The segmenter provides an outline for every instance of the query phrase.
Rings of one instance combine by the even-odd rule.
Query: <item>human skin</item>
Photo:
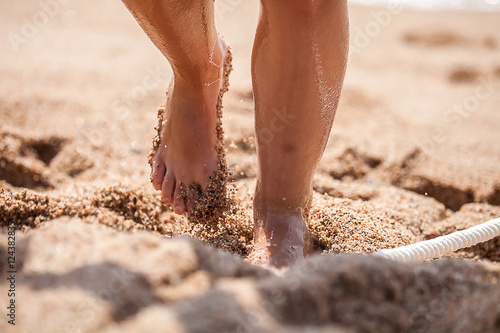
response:
[[[255,104],[255,124],[259,170],[254,202],[254,247],[249,258],[257,262],[265,262],[278,267],[291,265],[312,252],[312,241],[307,229],[307,217],[311,203],[313,174],[326,146],[338,104],[346,68],[348,48],[348,28],[347,5],[346,0],[261,0],[261,9],[252,56],[252,76]],[[180,183],[206,185],[210,176],[218,168],[215,147],[216,105],[220,84],[225,51],[224,42],[218,38],[214,22],[214,6],[212,0],[123,0],[146,33],[171,64],[174,74],[163,118],[167,120],[162,128],[160,145],[153,158],[152,178],[154,187],[162,192],[163,201],[173,204],[175,212],[182,213],[187,209],[180,197]]]
[[[199,184],[202,188],[206,186],[211,175],[217,170],[218,164],[216,147],[217,137],[215,132],[217,120],[216,104],[220,89],[224,57],[226,47],[217,34],[214,21],[214,8],[212,0],[123,0],[126,5],[148,36],[168,60],[173,70],[173,78],[165,105],[164,123],[160,134],[160,143],[152,159],[152,180],[154,188],[162,191],[162,198],[165,203],[172,204],[175,212],[182,215],[186,210],[185,201],[181,193],[181,185]]]
[[[252,74],[255,103],[255,119],[259,172],[254,202],[255,236],[252,257],[257,260],[268,261],[275,266],[289,265],[313,251],[306,223],[312,196],[312,183],[314,172],[327,143],[337,107],[345,74],[348,50],[348,22],[346,1],[316,0],[262,0],[260,16],[252,56]]]

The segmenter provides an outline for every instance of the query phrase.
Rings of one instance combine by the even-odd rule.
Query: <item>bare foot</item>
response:
[[[200,78],[193,83],[175,77],[169,89],[168,96],[164,109],[160,109],[161,122],[154,149],[150,155],[150,163],[152,167],[152,182],[155,189],[162,191],[162,200],[168,204],[172,204],[175,212],[181,214],[187,211],[185,194],[182,189],[193,185],[204,190],[210,178],[218,169],[217,142],[217,126],[218,122],[217,105],[219,94],[224,83],[224,69],[225,57],[228,52],[224,40],[220,38],[214,46],[212,54],[207,61],[207,67],[200,70]]]
[[[302,213],[294,211],[292,212],[273,210],[269,209],[263,222],[256,222],[254,229],[254,246],[247,260],[257,263],[264,263],[278,268],[290,266],[309,255],[313,253],[313,243]]]

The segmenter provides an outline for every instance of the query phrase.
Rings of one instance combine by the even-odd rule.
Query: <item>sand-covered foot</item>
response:
[[[159,118],[158,135],[154,140],[153,149],[149,157],[152,170],[151,178],[154,188],[162,191],[162,200],[168,204],[172,204],[175,212],[181,214],[185,212],[192,213],[195,200],[188,196],[198,196],[221,171],[221,150],[222,132],[220,128],[221,104],[222,95],[227,89],[227,64],[230,53],[221,37],[219,42],[215,44],[213,53],[207,61],[209,62],[208,70],[200,74],[199,82],[188,82],[175,78],[171,84],[165,106],[159,109]],[[226,173],[224,160],[222,168]]]
[[[313,243],[302,213],[298,212],[291,212],[269,211],[265,219],[262,223],[256,223],[255,227],[254,246],[250,254],[247,259],[252,262],[256,263],[267,264],[278,268],[290,266],[313,253]]]

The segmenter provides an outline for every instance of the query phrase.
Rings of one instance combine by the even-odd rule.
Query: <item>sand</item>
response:
[[[17,327],[13,327],[2,317],[0,330],[8,332],[175,332],[183,331],[439,332],[500,332],[500,239],[456,253],[453,258],[409,266],[358,255],[408,244],[467,228],[500,215],[500,112],[499,14],[450,12],[428,13],[407,10],[389,16],[388,25],[377,20],[381,9],[350,6],[352,46],[345,86],[330,140],[316,174],[310,224],[317,254],[295,268],[279,272],[244,261],[252,245],[252,201],[257,165],[253,127],[253,100],[249,67],[252,38],[258,12],[257,2],[218,2],[217,20],[222,34],[232,47],[234,59],[229,92],[224,97],[225,154],[230,175],[227,181],[236,203],[216,226],[173,214],[150,184],[147,156],[157,121],[155,110],[163,104],[171,73],[166,63],[120,2],[103,2],[90,5],[77,1],[58,6],[44,25],[32,17],[46,11],[37,1],[0,4],[3,41],[0,88],[0,262],[6,267],[7,223],[17,223]],[[7,306],[6,269],[1,270],[0,307]],[[26,33],[30,22],[36,25],[36,32]],[[367,30],[378,25],[377,32]]]

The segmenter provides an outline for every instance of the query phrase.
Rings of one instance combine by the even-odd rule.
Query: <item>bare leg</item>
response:
[[[312,194],[312,180],[315,169],[324,151],[333,122],[345,74],[348,49],[348,26],[346,0],[261,0],[261,14],[254,45],[252,71],[256,113],[255,117],[260,171],[258,179],[254,203],[255,219],[255,232],[254,249],[249,259],[257,261],[266,261],[278,267],[292,264],[312,251],[312,246],[306,223]]]
[[[154,187],[158,190],[162,190],[162,198],[167,203],[173,204],[175,213],[183,213],[186,208],[180,192],[180,184],[188,185],[197,184],[204,188],[212,174],[217,170],[216,133],[217,116],[216,105],[221,83],[222,70],[226,47],[222,40],[218,38],[214,22],[214,9],[213,0],[123,0],[146,33],[171,64],[174,75],[165,108],[160,136],[160,144],[152,159],[152,178]]]

